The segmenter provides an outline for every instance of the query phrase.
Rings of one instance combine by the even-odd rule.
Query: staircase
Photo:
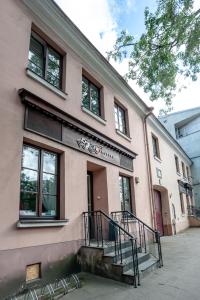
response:
[[[162,260],[161,246],[159,233],[153,230],[134,215],[127,211],[113,212],[110,217],[100,210],[99,211],[87,212],[83,213],[85,237],[85,245],[81,248],[79,257],[83,271],[89,272],[112,279],[132,284],[136,287],[140,284],[140,279],[154,269],[163,265]]]

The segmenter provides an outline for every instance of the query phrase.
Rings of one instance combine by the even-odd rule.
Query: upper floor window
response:
[[[126,135],[127,135],[127,127],[126,114],[126,110],[119,105],[117,104],[119,103],[115,103],[114,105],[115,119],[115,128],[121,132],[122,133]]]
[[[182,173],[183,177],[186,177],[185,169],[185,165],[182,161],[181,163],[182,167]]]
[[[190,175],[188,166],[186,166],[186,172],[188,181],[190,181]]]
[[[123,211],[127,211],[131,212],[132,211],[131,200],[130,180],[130,179],[131,178],[123,176],[119,176],[120,193],[121,209]]]
[[[22,160],[21,179],[21,186],[20,193],[21,191],[20,204],[20,218],[35,217],[43,217],[54,218],[59,215],[57,210],[58,194],[58,155],[55,153],[47,151],[43,149],[27,145],[24,145],[23,148]]]
[[[179,160],[177,156],[175,154],[175,158],[176,172],[179,173],[180,173]]]
[[[31,33],[29,52],[29,57],[28,68],[35,73],[57,88],[61,89],[62,87],[62,56],[54,49],[50,46],[41,38],[34,32]]]
[[[160,159],[160,155],[159,144],[158,138],[156,136],[152,135],[152,139],[153,151],[153,155],[158,158]]]
[[[100,93],[100,88],[98,87],[88,79],[86,77],[82,76],[82,103],[83,107],[89,110],[93,113],[98,116],[101,116],[101,112]]]

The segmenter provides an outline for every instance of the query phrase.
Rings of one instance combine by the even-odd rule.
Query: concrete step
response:
[[[107,253],[115,252],[115,244],[114,240],[113,242],[106,242],[105,240],[104,245],[104,254],[109,254]],[[129,248],[131,245],[130,241],[125,241],[121,243],[121,247],[122,249]]]
[[[116,262],[116,254],[114,250],[113,252],[113,248],[112,250],[111,248],[112,252],[106,252],[103,256],[103,261],[107,263],[112,263]],[[130,246],[128,247],[122,248],[122,258],[124,259],[129,257],[132,256],[132,246]],[[138,247],[138,253],[141,253],[141,249],[142,248]]]
[[[158,261],[155,257],[151,256],[150,255],[149,259],[139,264],[140,279],[144,277],[154,270],[158,268]],[[131,269],[123,273],[123,281],[129,284],[132,284],[134,279],[134,273]]]
[[[133,262],[132,255],[124,259],[122,265],[119,259],[117,263],[113,263],[113,269],[119,274],[121,274],[133,269]],[[150,258],[150,254],[148,253],[138,253],[138,263],[139,265],[145,262],[146,261]]]

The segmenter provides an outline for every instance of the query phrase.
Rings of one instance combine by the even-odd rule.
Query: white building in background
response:
[[[196,206],[200,207],[200,106],[195,108],[186,110],[173,113],[159,118],[160,121],[170,133],[177,141],[185,151],[191,159],[193,163],[191,167],[191,173],[193,185],[193,193],[194,199]],[[184,171],[187,172],[187,170]]]

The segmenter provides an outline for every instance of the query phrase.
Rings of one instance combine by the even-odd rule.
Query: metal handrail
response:
[[[114,214],[118,213],[122,213],[126,214],[126,213],[130,215],[141,223],[151,231],[155,233],[156,231],[153,229],[148,225],[140,219],[134,214],[133,213],[126,210],[124,211],[117,211],[111,212],[111,216]]]
[[[121,215],[122,217],[123,222],[126,222],[126,225],[129,231],[130,231],[129,227],[129,222],[130,220],[134,220],[138,222],[139,226],[139,242],[141,247],[143,246],[145,250],[146,253],[147,251],[147,242],[146,237],[147,239],[145,232],[145,228],[149,230],[154,235],[154,239],[158,246],[158,257],[159,267],[162,267],[163,265],[162,251],[160,239],[160,233],[152,228],[136,216],[136,215],[129,211],[125,210],[123,211],[117,211],[111,212],[112,219],[117,219],[117,215]],[[131,233],[133,235],[137,236],[137,234]]]
[[[83,212],[84,225],[85,237],[85,245],[89,247],[94,240],[97,247],[104,247],[106,240],[106,235],[108,235],[108,231],[106,234],[105,226],[103,224],[104,220],[108,221],[108,226],[112,225],[114,228],[114,233],[112,241],[114,241],[115,255],[116,259],[119,257],[121,265],[123,262],[123,258],[122,245],[125,234],[131,244],[133,264],[134,280],[133,284],[136,288],[140,283],[140,279],[138,261],[137,238],[127,231],[104,212],[101,210],[97,210],[95,211]],[[90,234],[90,230],[95,230],[95,235],[91,238]]]

